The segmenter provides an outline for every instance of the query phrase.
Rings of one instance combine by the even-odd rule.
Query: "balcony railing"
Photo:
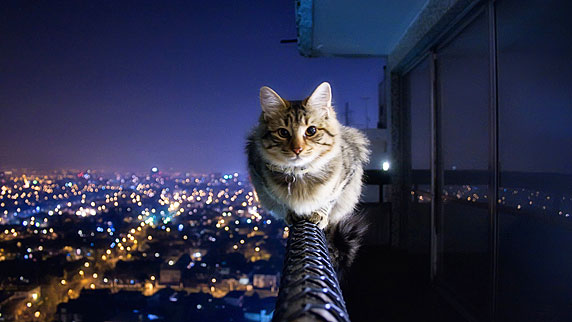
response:
[[[307,221],[301,221],[290,227],[290,232],[279,293],[274,314],[273,321],[349,321],[349,318],[336,274],[332,266],[324,233],[318,226]]]

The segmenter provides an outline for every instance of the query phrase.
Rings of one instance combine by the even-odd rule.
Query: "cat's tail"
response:
[[[329,253],[333,266],[337,273],[339,281],[341,281],[350,268],[356,257],[363,240],[368,227],[365,217],[361,212],[356,212],[333,225],[328,226],[324,231],[328,242]]]

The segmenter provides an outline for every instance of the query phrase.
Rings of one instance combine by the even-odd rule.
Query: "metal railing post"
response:
[[[307,221],[300,221],[290,227],[282,278],[273,319],[274,322],[291,321],[350,321],[336,274],[332,266],[324,233],[317,225]]]

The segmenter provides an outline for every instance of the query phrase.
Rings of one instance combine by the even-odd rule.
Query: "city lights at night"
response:
[[[19,320],[28,317],[54,316],[67,303],[72,303],[88,290],[97,292],[87,296],[120,296],[121,291],[136,291],[145,296],[152,298],[164,293],[182,294],[208,294],[210,301],[201,304],[203,312],[224,310],[225,296],[237,292],[272,299],[277,295],[278,275],[283,258],[286,228],[283,223],[271,221],[270,217],[258,208],[247,180],[237,173],[230,175],[177,173],[156,175],[152,168],[149,174],[104,174],[86,169],[87,177],[76,171],[63,171],[48,173],[25,173],[5,171],[0,179],[1,185],[0,201],[2,214],[0,222],[4,228],[0,235],[0,265],[11,262],[26,268],[5,272],[2,278],[15,281],[26,291],[28,301],[21,308],[18,300],[12,301]],[[146,308],[149,313],[160,314],[151,306]],[[265,283],[252,284],[263,275]],[[220,314],[236,314],[230,305],[229,312]],[[53,300],[45,301],[46,296]]]

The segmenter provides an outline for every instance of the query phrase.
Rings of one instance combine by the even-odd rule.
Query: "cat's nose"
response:
[[[303,148],[301,147],[293,147],[292,150],[296,155],[298,155],[302,152]]]

